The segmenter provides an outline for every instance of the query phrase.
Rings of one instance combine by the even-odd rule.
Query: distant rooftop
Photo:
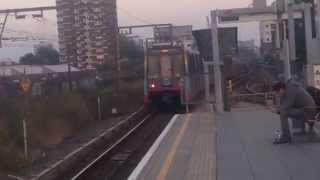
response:
[[[244,15],[251,15],[267,13],[274,13],[275,11],[273,7],[266,7],[264,8],[242,8],[228,9],[220,10],[219,13],[220,16],[227,16]]]
[[[64,73],[68,72],[68,65],[66,64],[62,64],[58,65],[14,65],[4,66],[0,66],[0,76],[7,76],[5,77],[12,76],[17,76],[22,75],[25,73],[27,75],[37,75],[55,73]],[[79,72],[80,70],[74,67],[71,67],[71,72]]]
[[[248,15],[265,14],[273,13],[275,12],[274,5],[268,6],[267,5],[266,0],[253,0],[253,5],[252,7],[244,8],[225,9],[219,11],[219,15],[223,17],[227,17],[244,15]]]

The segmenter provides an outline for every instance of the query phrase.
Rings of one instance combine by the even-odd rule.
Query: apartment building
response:
[[[110,62],[116,64],[118,44],[118,27],[116,5],[116,0],[57,0],[57,11],[58,23],[59,41],[61,57],[61,62],[71,62],[76,65],[84,68],[93,67],[97,65]]]

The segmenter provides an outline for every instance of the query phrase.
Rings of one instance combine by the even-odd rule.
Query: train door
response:
[[[177,52],[176,54],[172,56],[172,60],[173,68],[172,72],[173,74],[172,81],[174,81],[173,84],[174,84],[176,88],[180,89],[181,87],[181,81],[185,73],[184,64],[183,54],[181,52]]]
[[[159,65],[159,57],[157,56],[150,56],[149,55],[147,64],[148,68],[147,73],[147,78],[150,80],[157,80],[155,79],[159,78],[160,74]]]

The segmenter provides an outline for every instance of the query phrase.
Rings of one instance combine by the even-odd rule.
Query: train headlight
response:
[[[151,84],[150,86],[151,88],[155,88],[156,87],[155,84]]]

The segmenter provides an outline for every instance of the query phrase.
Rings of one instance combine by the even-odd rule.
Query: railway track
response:
[[[46,169],[38,173],[26,178],[32,180],[45,179],[52,180],[56,179],[58,180],[69,179],[84,168],[91,162],[99,156],[103,152],[112,145],[131,129],[137,125],[145,117],[151,112],[149,109],[142,107],[139,110],[132,114],[127,118],[119,122],[118,124],[111,128],[106,130],[90,140],[90,141],[84,144],[80,147],[76,149]]]
[[[115,137],[113,142],[103,147],[99,151],[100,153],[93,152],[93,154],[88,157],[84,158],[84,161],[66,173],[55,179],[63,180],[72,179],[72,180],[111,179],[125,179],[127,178],[151,145],[165,127],[172,117],[173,113],[160,114],[156,112],[152,112],[140,117],[140,120],[137,119],[137,123],[120,136]]]

